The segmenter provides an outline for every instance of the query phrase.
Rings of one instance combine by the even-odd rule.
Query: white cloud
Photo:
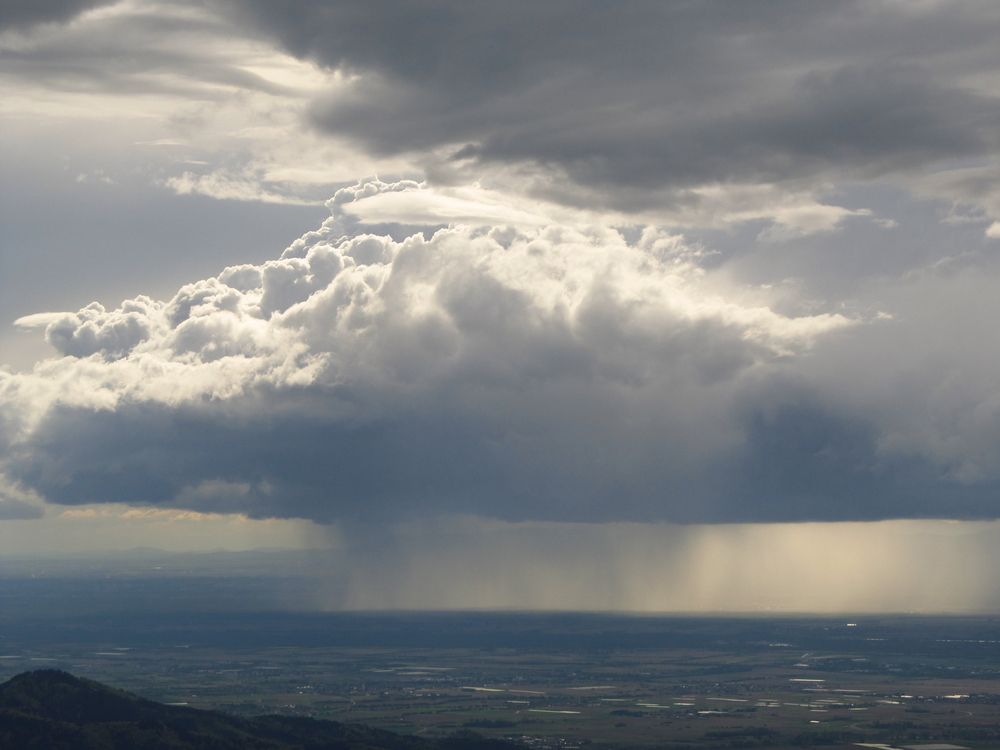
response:
[[[57,321],[67,316],[74,315],[74,313],[64,312],[46,312],[27,315],[18,318],[14,321],[13,325],[18,328],[25,330],[45,329],[49,324]]]
[[[270,189],[260,177],[245,173],[233,175],[225,171],[217,171],[199,175],[186,170],[180,175],[171,177],[164,181],[164,185],[180,195],[198,194],[221,200],[253,201],[289,205],[322,205],[322,201],[295,196],[288,191],[286,185],[284,190]]]
[[[609,226],[543,224],[540,212],[479,210],[482,204],[438,194],[417,184],[369,182],[340,193],[329,203],[333,214],[319,230],[305,234],[275,260],[226,268],[217,276],[186,285],[167,301],[138,297],[110,310],[94,302],[76,313],[35,315],[21,324],[46,325],[46,338],[64,358],[41,361],[31,374],[0,373],[0,399],[18,455],[31,463],[31,444],[64,409],[123,414],[144,404],[166,410],[228,404],[252,418],[302,408],[333,430],[392,419],[414,409],[431,422],[456,409],[455,424],[474,422],[496,432],[505,462],[534,464],[540,457],[521,438],[566,440],[567,423],[612,419],[585,442],[598,446],[605,427],[629,441],[659,438],[674,444],[670,466],[703,461],[731,439],[725,427],[701,423],[722,420],[736,378],[807,351],[821,337],[854,324],[838,311],[789,318],[771,309],[758,292],[731,295],[698,264],[705,252],[678,236],[650,227],[630,241]],[[257,505],[257,514],[310,514],[302,508],[282,510],[282,483],[266,475],[255,480],[198,470],[181,477],[170,503],[226,511]],[[402,205],[407,222],[419,217],[431,225],[450,223],[460,214],[465,223],[399,240],[353,230],[371,200],[384,221],[386,206]],[[632,419],[653,420],[628,438]],[[577,461],[571,439],[559,461]],[[386,205],[385,195],[414,198]]]

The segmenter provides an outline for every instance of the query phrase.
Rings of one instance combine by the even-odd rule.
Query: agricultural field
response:
[[[73,617],[13,615],[7,608],[0,617],[0,680],[30,669],[57,667],[169,703],[250,715],[281,713],[358,723],[431,737],[470,731],[486,736],[511,739],[533,748],[626,747],[695,748],[760,747],[899,747],[948,746],[980,749],[1000,747],[1000,628],[993,618],[870,617],[847,618],[697,617],[637,617],[595,614],[474,613],[130,612],[82,613]]]

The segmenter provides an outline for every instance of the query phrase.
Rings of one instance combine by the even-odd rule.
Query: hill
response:
[[[248,719],[186,707],[168,706],[61,671],[45,670],[22,673],[0,685],[0,747],[22,750],[511,750],[514,745],[469,734],[435,741],[402,735],[365,726],[286,716],[265,716]]]

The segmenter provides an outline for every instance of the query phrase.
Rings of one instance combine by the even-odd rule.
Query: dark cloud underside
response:
[[[718,181],[775,182],[818,176],[874,177],[947,159],[986,155],[996,148],[1000,102],[961,80],[971,67],[998,68],[993,48],[997,6],[970,4],[908,9],[905,4],[747,2],[504,3],[238,3],[233,12],[281,42],[292,53],[361,77],[346,92],[339,90],[313,104],[312,116],[318,127],[353,138],[372,151],[395,153],[452,145],[456,158],[482,163],[532,164],[560,168],[580,184],[685,188]]]

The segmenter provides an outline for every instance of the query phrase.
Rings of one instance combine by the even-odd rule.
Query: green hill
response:
[[[430,740],[398,734],[365,726],[277,715],[244,719],[216,712],[160,704],[62,671],[44,670],[21,674],[0,685],[0,748],[24,750],[511,750],[514,745],[473,735],[463,735],[441,740]]]

